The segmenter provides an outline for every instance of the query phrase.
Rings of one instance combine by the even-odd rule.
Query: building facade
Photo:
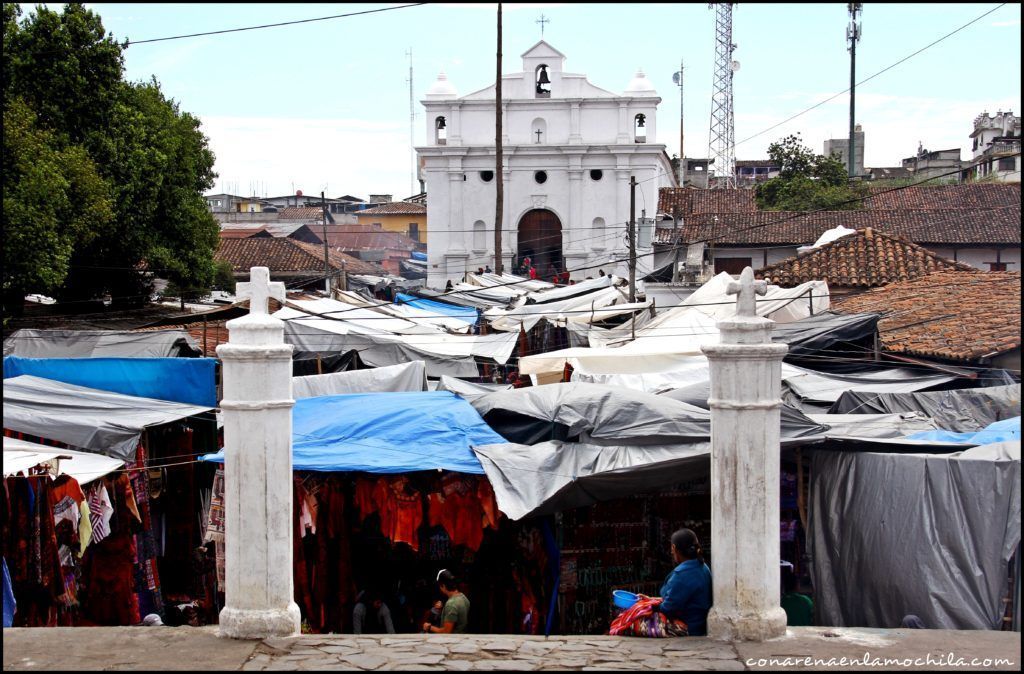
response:
[[[598,275],[599,268],[608,273],[627,274],[626,232],[630,213],[630,177],[636,178],[635,214],[638,224],[645,210],[649,223],[638,225],[637,278],[651,269],[651,237],[660,188],[675,185],[675,177],[663,144],[656,143],[656,111],[661,99],[643,73],[639,71],[621,95],[592,85],[584,75],[564,72],[565,55],[542,40],[522,55],[522,71],[502,76],[502,140],[504,159],[502,176],[495,176],[495,85],[461,97],[442,72],[421,103],[425,108],[429,145],[416,148],[422,161],[428,199],[428,286],[436,288],[461,279],[464,273],[494,262],[494,229],[496,180],[503,180],[502,252],[506,270],[512,270],[527,255],[542,276],[552,267],[568,270],[575,280]]]
[[[860,124],[854,126],[854,139],[855,143],[854,152],[854,176],[862,176],[865,174],[864,163],[864,151],[865,135]],[[823,153],[826,157],[836,155],[844,166],[848,166],[849,144],[849,138],[842,139],[831,139],[825,140]]]
[[[902,167],[910,172],[915,181],[934,178],[942,182],[959,182],[962,165],[960,147],[947,150],[930,151],[926,149],[919,143],[918,151],[915,156],[902,159]]]
[[[986,111],[974,119],[974,129],[971,135],[973,154],[972,166],[965,170],[965,178],[969,180],[991,179],[1001,182],[1021,182],[1021,117],[1013,115],[1012,111],[1000,111],[992,117]]]

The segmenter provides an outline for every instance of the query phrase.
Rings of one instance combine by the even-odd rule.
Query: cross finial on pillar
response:
[[[285,299],[285,287],[283,282],[270,282],[269,269],[265,267],[253,267],[250,271],[250,282],[238,283],[236,287],[236,296],[238,300],[250,299],[250,314],[269,314],[268,301],[271,297],[283,303]]]
[[[730,295],[734,294],[738,295],[737,302],[736,317],[756,317],[755,295],[767,295],[767,282],[763,280],[755,281],[752,267],[746,267],[741,274],[738,282],[730,282],[725,292]]]
[[[544,36],[544,29],[546,23],[550,22],[550,20],[546,18],[543,13],[540,18],[535,22],[540,24],[542,33],[542,40]]]

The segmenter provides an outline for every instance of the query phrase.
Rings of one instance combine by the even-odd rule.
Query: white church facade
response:
[[[630,176],[636,179],[635,213],[638,224],[637,279],[652,270],[651,240],[660,187],[675,186],[674,174],[663,144],[656,143],[656,111],[661,99],[641,71],[620,95],[591,84],[584,75],[564,72],[565,56],[542,40],[522,55],[522,72],[502,75],[503,176],[495,176],[495,85],[460,97],[443,72],[421,101],[426,111],[428,145],[417,148],[427,194],[428,287],[442,288],[448,280],[456,282],[466,273],[493,263],[496,180],[504,180],[502,251],[506,272],[528,254],[542,278],[552,266],[578,280],[598,275],[598,270],[627,276],[627,227],[630,211]],[[649,222],[640,225],[643,210]]]

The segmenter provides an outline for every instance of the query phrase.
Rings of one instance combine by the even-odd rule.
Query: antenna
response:
[[[709,160],[716,166],[714,183],[714,187],[735,187],[735,144],[733,98],[733,75],[739,68],[739,63],[731,58],[737,46],[732,40],[732,13],[733,3],[712,3],[708,5],[716,10],[716,24],[715,28],[716,46],[709,138]],[[709,187],[713,186],[709,178]]]
[[[407,81],[409,85],[410,137],[410,150],[411,158],[409,195],[415,195],[414,187],[416,176],[416,171],[417,165],[414,138],[415,112],[413,93],[413,71],[412,50],[410,46],[406,53],[409,59],[409,73]]]

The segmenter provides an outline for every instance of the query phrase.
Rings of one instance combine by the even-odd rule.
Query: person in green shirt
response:
[[[781,605],[787,616],[787,626],[810,626],[814,624],[813,617],[813,599],[797,592],[797,581],[795,573],[790,569],[783,569],[783,594],[781,598]]]
[[[441,592],[448,598],[442,610],[440,627],[433,626],[428,622],[423,624],[423,632],[428,633],[455,633],[459,634],[467,632],[470,603],[468,599],[458,588],[458,582],[455,576],[446,569],[442,569],[436,578]]]

